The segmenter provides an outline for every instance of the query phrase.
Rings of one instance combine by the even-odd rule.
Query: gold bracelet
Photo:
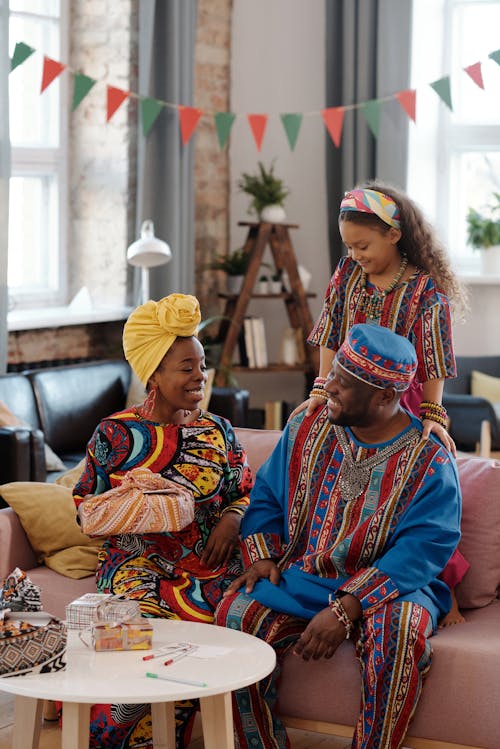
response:
[[[310,391],[309,396],[311,398],[317,397],[326,400],[328,399],[328,397],[325,390],[321,388],[321,389],[317,387],[312,387],[314,388]]]

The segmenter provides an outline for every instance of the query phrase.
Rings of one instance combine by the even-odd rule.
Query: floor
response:
[[[345,738],[339,739],[315,733],[290,729],[291,749],[345,749],[349,743]],[[10,695],[0,692],[0,749],[11,749],[12,726],[13,720],[13,699]],[[61,741],[61,733],[57,723],[43,721],[39,749],[60,749]],[[189,749],[203,749],[203,741],[201,737],[201,728],[198,724],[195,729],[196,736],[191,743]]]

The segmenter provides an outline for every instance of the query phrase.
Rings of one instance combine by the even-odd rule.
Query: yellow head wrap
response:
[[[178,336],[187,337],[195,334],[201,319],[199,303],[195,296],[174,293],[156,302],[151,300],[136,308],[130,315],[124,327],[123,334],[123,346],[125,357],[142,383],[146,385],[150,377],[155,371],[163,358]]]

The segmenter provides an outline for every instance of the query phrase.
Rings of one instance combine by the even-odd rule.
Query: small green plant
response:
[[[232,276],[245,275],[249,263],[250,255],[242,249],[239,249],[229,254],[219,254],[208,266],[209,269],[216,270],[220,270]]]
[[[290,191],[285,187],[282,179],[278,178],[274,175],[274,161],[267,170],[262,162],[258,162],[258,166],[259,170],[258,174],[243,173],[238,183],[239,190],[247,194],[252,198],[249,209],[249,213],[255,213],[259,216],[263,208],[269,205],[278,205],[283,206],[284,201]]]
[[[481,213],[470,207],[467,215],[467,239],[471,246],[476,249],[483,249],[500,244],[500,193],[494,191],[493,195],[497,203],[487,207],[489,213]]]

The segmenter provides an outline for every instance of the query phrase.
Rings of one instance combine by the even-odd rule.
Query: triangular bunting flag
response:
[[[416,123],[416,90],[414,89],[407,90],[401,91],[396,94],[396,97],[399,102],[401,106],[410,118]]]
[[[185,145],[191,137],[197,125],[199,120],[203,113],[202,110],[196,108],[185,106],[178,106],[182,144]]]
[[[42,80],[40,93],[42,93],[53,81],[57,76],[59,76],[66,67],[66,65],[45,56],[44,57]]]
[[[162,102],[153,98],[145,97],[141,99],[141,117],[144,136],[147,136],[150,130],[160,113],[163,106]]]
[[[451,95],[450,78],[447,76],[431,83],[430,85],[440,97],[449,108],[452,112],[453,111]]]
[[[72,107],[72,111],[74,111],[89,92],[96,82],[97,81],[81,73],[74,73],[74,83]]]
[[[291,150],[293,151],[295,147],[302,122],[303,118],[303,115],[298,113],[288,113],[280,115],[282,123],[284,127]]]
[[[330,135],[336,147],[339,147],[341,138],[344,116],[344,107],[335,107],[322,110],[321,113],[322,117]]]
[[[29,57],[35,52],[35,49],[22,42],[18,42],[15,47],[13,55],[11,59],[11,72],[18,66],[20,65]]]
[[[464,68],[464,70],[471,78],[477,86],[484,90],[484,84],[482,74],[481,66],[481,62],[478,62]]]
[[[362,110],[370,129],[375,137],[378,138],[379,132],[380,110],[380,102],[377,100],[372,100],[362,105]]]
[[[214,115],[215,125],[220,148],[223,149],[227,141],[236,116],[235,114],[226,112],[219,112]]]
[[[260,151],[262,144],[267,124],[268,119],[268,115],[264,114],[249,114],[247,116],[250,127],[258,150]]]
[[[106,122],[108,122],[120,106],[129,96],[130,92],[122,90],[118,88],[108,85],[107,88],[107,107]]]
[[[489,53],[488,57],[495,61],[496,63],[500,65],[500,49],[499,49]]]

